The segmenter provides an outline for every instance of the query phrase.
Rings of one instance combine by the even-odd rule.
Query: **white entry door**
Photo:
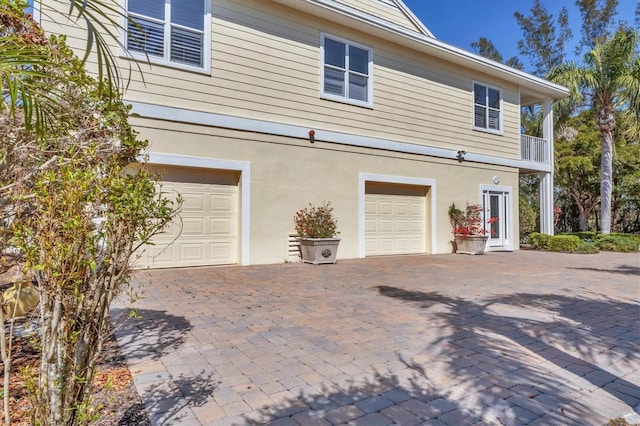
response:
[[[511,226],[511,194],[509,191],[489,190],[483,190],[483,207],[485,228],[489,236],[488,247],[510,249],[512,245]],[[491,223],[486,223],[491,219]]]

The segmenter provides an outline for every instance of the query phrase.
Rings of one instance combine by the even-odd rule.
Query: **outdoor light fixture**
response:
[[[309,130],[309,134],[308,132],[309,138],[309,142],[313,144],[315,141],[315,131],[313,130]]]
[[[466,151],[462,150],[458,150],[460,151],[457,151],[457,155],[456,157],[459,162],[463,162],[465,160],[464,156],[466,155]]]
[[[501,180],[500,177],[496,176],[493,176],[492,181],[495,185],[496,185],[500,184]]]

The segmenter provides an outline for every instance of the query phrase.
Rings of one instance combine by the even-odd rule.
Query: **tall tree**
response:
[[[562,7],[556,23],[552,16],[539,0],[535,0],[534,4],[530,11],[530,15],[526,16],[519,12],[515,12],[515,17],[522,31],[524,38],[518,41],[518,47],[521,54],[529,58],[533,67],[533,75],[544,76],[554,67],[560,64],[565,60],[566,52],[566,45],[572,34],[568,20],[568,12],[566,8]]]
[[[579,229],[583,231],[587,230],[589,225],[589,219],[598,206],[599,200],[599,175],[598,164],[600,160],[599,132],[595,124],[593,111],[585,109],[578,115],[569,119],[564,127],[558,132],[555,144],[555,181],[559,188],[559,198],[568,198],[564,205],[574,204],[577,208],[579,217]]]
[[[515,56],[510,58],[505,62],[502,55],[495,46],[492,41],[484,37],[480,37],[477,41],[471,43],[471,46],[475,51],[479,55],[497,62],[503,63],[508,66],[521,70],[523,69],[523,65],[519,59]]]
[[[620,28],[608,42],[598,45],[584,56],[584,65],[579,65],[574,62],[569,62],[554,68],[549,77],[553,81],[566,86],[571,90],[571,96],[577,103],[586,99],[591,105],[597,117],[597,125],[600,132],[602,153],[600,166],[601,172],[600,194],[601,208],[601,231],[606,234],[611,233],[611,202],[613,179],[612,163],[614,134],[616,127],[616,111],[628,126],[628,133],[637,134],[640,127],[640,57],[638,53],[639,33],[631,28]]]
[[[578,56],[586,46],[588,51],[593,49],[598,45],[602,44],[610,38],[613,24],[613,19],[617,12],[618,0],[576,0],[576,4],[582,17],[581,37],[575,51]]]

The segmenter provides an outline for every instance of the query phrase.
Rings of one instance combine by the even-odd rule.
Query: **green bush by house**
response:
[[[593,243],[582,240],[580,240],[578,248],[575,253],[588,254],[595,254],[599,252],[599,249]]]
[[[558,252],[591,253],[596,253],[600,250],[604,251],[623,252],[631,252],[640,251],[640,236],[632,234],[611,234],[607,235],[598,233],[593,231],[575,232],[574,233],[552,236],[535,232],[528,236],[527,241],[534,249]]]
[[[552,236],[548,242],[547,246],[548,250],[556,252],[577,252],[580,246],[580,238],[574,235],[559,235],[555,236]]]
[[[528,243],[534,248],[540,250],[547,250],[549,242],[552,237],[549,235],[536,232],[531,232],[528,237]]]
[[[601,251],[626,252],[631,252],[638,251],[640,245],[636,239],[626,235],[616,235],[613,234],[609,235],[601,235],[596,239],[595,244]]]

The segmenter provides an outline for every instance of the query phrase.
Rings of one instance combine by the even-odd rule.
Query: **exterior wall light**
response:
[[[466,155],[466,151],[462,150],[458,150],[457,153],[456,157],[459,163],[463,162],[465,160],[464,156]]]
[[[313,130],[309,130],[309,134],[308,132],[309,138],[309,142],[313,144],[315,141],[315,131]]]

